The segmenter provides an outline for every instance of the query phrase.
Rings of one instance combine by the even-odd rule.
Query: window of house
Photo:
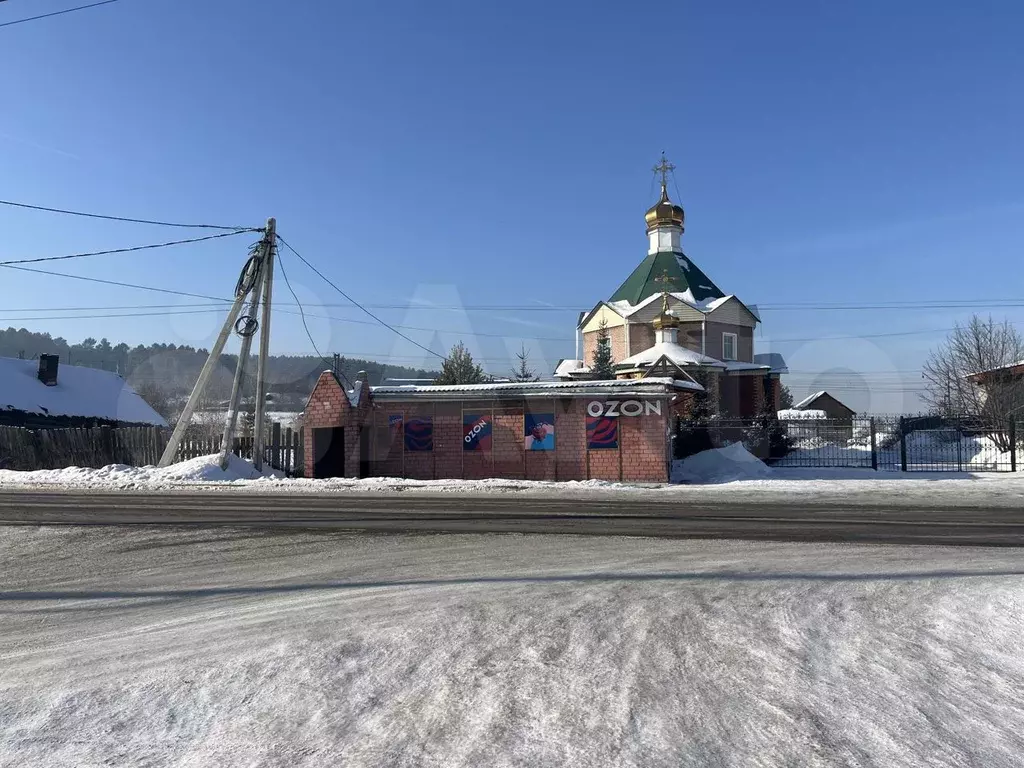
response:
[[[729,361],[737,359],[737,334],[731,333],[723,333],[723,360]]]

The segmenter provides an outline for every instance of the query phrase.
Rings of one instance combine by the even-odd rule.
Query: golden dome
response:
[[[669,307],[668,299],[669,295],[668,291],[662,294],[662,306],[660,314],[653,320],[652,325],[656,330],[660,330],[670,328],[679,328],[680,322],[673,311]]]
[[[667,192],[664,182],[661,187],[661,198],[653,207],[648,210],[645,216],[648,233],[660,226],[672,225],[677,226],[682,230],[684,226],[684,212],[682,207],[670,201]]]

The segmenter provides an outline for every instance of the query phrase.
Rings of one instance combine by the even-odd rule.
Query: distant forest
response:
[[[58,354],[61,363],[102,369],[118,373],[131,383],[148,401],[161,400],[172,404],[187,398],[208,355],[208,350],[184,345],[164,344],[130,347],[126,344],[113,344],[107,339],[88,338],[74,345],[63,338],[21,329],[0,330],[0,357],[36,359],[42,354]],[[269,390],[275,397],[275,408],[283,410],[300,409],[320,373],[333,366],[333,361],[311,356],[270,356],[268,367]],[[384,365],[376,362],[341,357],[339,371],[353,381],[359,371],[366,371],[371,384],[379,384],[386,378],[436,378],[436,371]],[[223,355],[207,393],[210,407],[229,398],[237,355]],[[254,392],[255,360],[247,368],[247,394]]]

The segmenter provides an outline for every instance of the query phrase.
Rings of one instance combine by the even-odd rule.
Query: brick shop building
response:
[[[305,465],[307,477],[401,477],[421,479],[467,479],[500,478],[560,481],[593,479],[640,482],[667,482],[671,457],[669,432],[673,414],[685,409],[689,394],[702,389],[695,381],[653,377],[623,380],[484,384],[449,386],[369,386],[363,379],[347,390],[331,371],[321,374],[305,409]]]

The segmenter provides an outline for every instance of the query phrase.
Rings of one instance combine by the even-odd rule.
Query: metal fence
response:
[[[674,455],[681,458],[701,450],[742,442],[754,455],[777,467],[810,468],[864,468],[888,471],[921,472],[954,472],[1017,471],[1024,444],[1015,422],[995,423],[963,418],[890,416],[875,416],[844,419],[805,420],[743,419],[712,419],[702,424],[679,419],[674,434]]]

